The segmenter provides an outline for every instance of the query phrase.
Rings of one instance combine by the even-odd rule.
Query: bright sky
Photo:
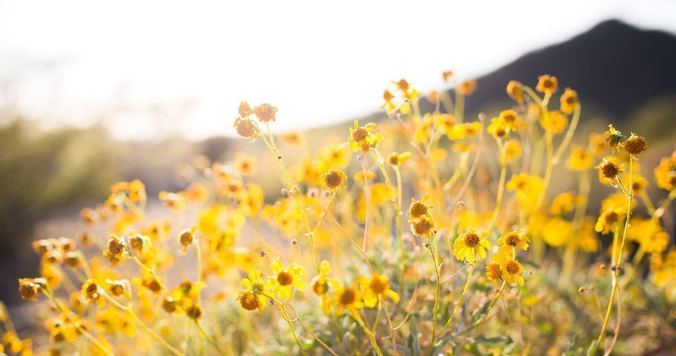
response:
[[[267,101],[279,107],[277,131],[318,126],[371,112],[380,106],[382,90],[390,80],[405,77],[422,90],[442,87],[440,72],[448,68],[467,78],[480,75],[510,61],[530,50],[566,39],[607,18],[619,18],[641,27],[665,29],[676,33],[676,1],[570,0],[564,2],[528,1],[303,1],[106,1],[0,0],[0,90],[0,100],[9,100],[46,127],[66,124],[84,126],[103,119],[117,138],[155,138],[178,133],[194,139],[233,133],[232,124],[239,101],[245,98],[252,103]]]

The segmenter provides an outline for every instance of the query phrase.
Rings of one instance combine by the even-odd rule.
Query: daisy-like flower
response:
[[[558,82],[557,77],[545,74],[538,77],[538,82],[536,88],[537,91],[550,95],[557,91],[558,86]]]
[[[237,299],[242,307],[243,308],[250,311],[257,310],[263,310],[265,307],[265,303],[262,297],[266,297],[270,295],[273,289],[270,280],[265,279],[262,272],[255,270],[248,271],[248,278],[242,279],[241,284],[244,290],[239,293]]]
[[[503,272],[500,264],[495,262],[491,262],[486,265],[486,278],[490,281],[501,281],[502,279]]]
[[[633,155],[637,155],[647,150],[647,145],[646,141],[644,137],[638,136],[632,133],[629,138],[625,141],[623,147],[628,153]]]
[[[279,257],[272,262],[271,267],[275,274],[272,278],[276,295],[283,299],[290,299],[294,288],[301,290],[305,288],[305,284],[303,281],[304,272],[303,271],[303,267],[296,264],[295,263],[288,266],[288,268],[284,268]]]
[[[335,287],[331,304],[336,306],[336,315],[342,315],[347,311],[356,318],[360,318],[358,310],[363,308],[364,305],[361,292],[357,285],[353,285],[345,287],[339,284]]]
[[[566,163],[567,168],[571,170],[578,171],[585,171],[593,166],[594,158],[593,154],[583,147],[577,146],[572,148],[570,155]]]
[[[371,148],[375,148],[379,142],[383,139],[382,135],[378,132],[376,123],[369,123],[362,127],[356,119],[353,126],[349,131],[350,135],[348,141],[350,149],[355,152],[360,151],[367,154]]]
[[[616,178],[621,174],[623,170],[623,166],[616,157],[612,156],[608,156],[603,158],[602,162],[596,167],[598,171],[599,181],[605,185],[616,186],[617,184]]]
[[[329,293],[339,285],[339,282],[333,278],[327,277],[331,271],[330,263],[324,259],[320,264],[319,270],[319,274],[312,279],[311,283],[312,291],[321,298],[321,305],[322,309],[325,314],[330,314],[331,300]]]
[[[566,114],[570,114],[574,112],[577,107],[579,106],[579,102],[578,97],[576,91],[569,88],[566,88],[560,98],[560,111]]]
[[[611,148],[617,148],[626,138],[620,131],[616,130],[612,124],[608,124],[608,130],[603,133],[604,138],[607,145]]]
[[[511,259],[506,259],[500,263],[502,271],[502,279],[508,283],[517,283],[520,285],[524,285],[524,280],[521,275],[523,272],[523,267],[517,260]]]
[[[498,244],[502,246],[507,246],[516,250],[521,250],[526,251],[529,247],[529,238],[522,233],[516,231],[512,231],[507,233],[498,239]]]
[[[519,104],[523,103],[522,85],[519,81],[511,80],[507,85],[506,90],[507,94],[516,102]]]
[[[324,175],[323,180],[324,186],[331,191],[335,191],[341,189],[345,187],[345,182],[347,178],[344,172],[340,170],[330,170]]]
[[[473,228],[470,229],[456,238],[453,247],[453,255],[460,261],[464,261],[468,263],[474,263],[486,256],[486,250],[490,249],[490,243],[486,239],[486,232],[480,232]]]
[[[382,300],[389,298],[396,304],[399,300],[399,295],[390,288],[388,278],[389,277],[375,273],[369,278],[363,277],[359,278],[359,284],[361,284],[364,291],[363,296],[364,305],[369,308],[373,308]]]

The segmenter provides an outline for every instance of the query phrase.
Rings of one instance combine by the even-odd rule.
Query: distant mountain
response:
[[[642,105],[650,100],[670,94],[676,94],[676,37],[666,32],[640,29],[617,20],[609,20],[598,24],[586,32],[560,43],[529,53],[494,71],[478,78],[478,89],[467,101],[467,107],[475,110],[506,99],[505,87],[508,80],[517,80],[529,85],[535,85],[538,76],[542,74],[552,74],[559,78],[561,88],[570,87],[576,89],[583,102],[592,104],[617,121],[624,120]]]

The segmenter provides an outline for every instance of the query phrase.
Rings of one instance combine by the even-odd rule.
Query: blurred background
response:
[[[462,79],[478,79],[478,89],[466,102],[470,114],[491,113],[510,104],[503,88],[511,78],[534,86],[538,74],[556,74],[562,86],[577,89],[583,104],[582,132],[602,128],[611,122],[624,131],[635,130],[649,139],[653,160],[672,151],[676,140],[676,4],[672,1],[569,1],[547,5],[539,1],[381,1],[301,2],[289,1],[213,3],[150,1],[0,1],[0,300],[17,306],[16,278],[36,274],[37,260],[30,247],[31,240],[77,233],[79,210],[104,199],[111,183],[137,178],[145,182],[150,196],[156,198],[159,191],[182,189],[174,168],[199,153],[213,160],[226,159],[237,149],[255,153],[257,148],[234,137],[233,122],[239,101],[268,102],[280,107],[274,132],[307,131],[310,146],[329,133],[344,139],[346,126],[354,119],[382,120],[381,93],[391,80],[404,77],[422,91],[445,90],[440,73],[451,68]],[[266,163],[261,154],[254,154],[262,166]]]

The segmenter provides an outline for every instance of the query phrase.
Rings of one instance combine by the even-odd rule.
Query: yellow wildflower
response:
[[[375,273],[369,278],[362,277],[358,281],[362,286],[364,292],[363,295],[363,301],[365,306],[369,308],[375,307],[380,301],[384,301],[386,298],[390,298],[396,304],[399,300],[399,295],[390,288],[388,278],[389,277]]]
[[[272,262],[271,267],[275,274],[272,278],[276,295],[283,299],[290,299],[292,295],[293,289],[301,290],[305,288],[305,284],[303,281],[304,275],[303,268],[295,263],[286,268],[282,265],[279,257]]]
[[[486,255],[486,250],[490,249],[490,242],[486,239],[487,233],[478,231],[470,227],[470,229],[457,237],[453,245],[453,255],[460,261],[464,261],[471,264],[483,259]]]

